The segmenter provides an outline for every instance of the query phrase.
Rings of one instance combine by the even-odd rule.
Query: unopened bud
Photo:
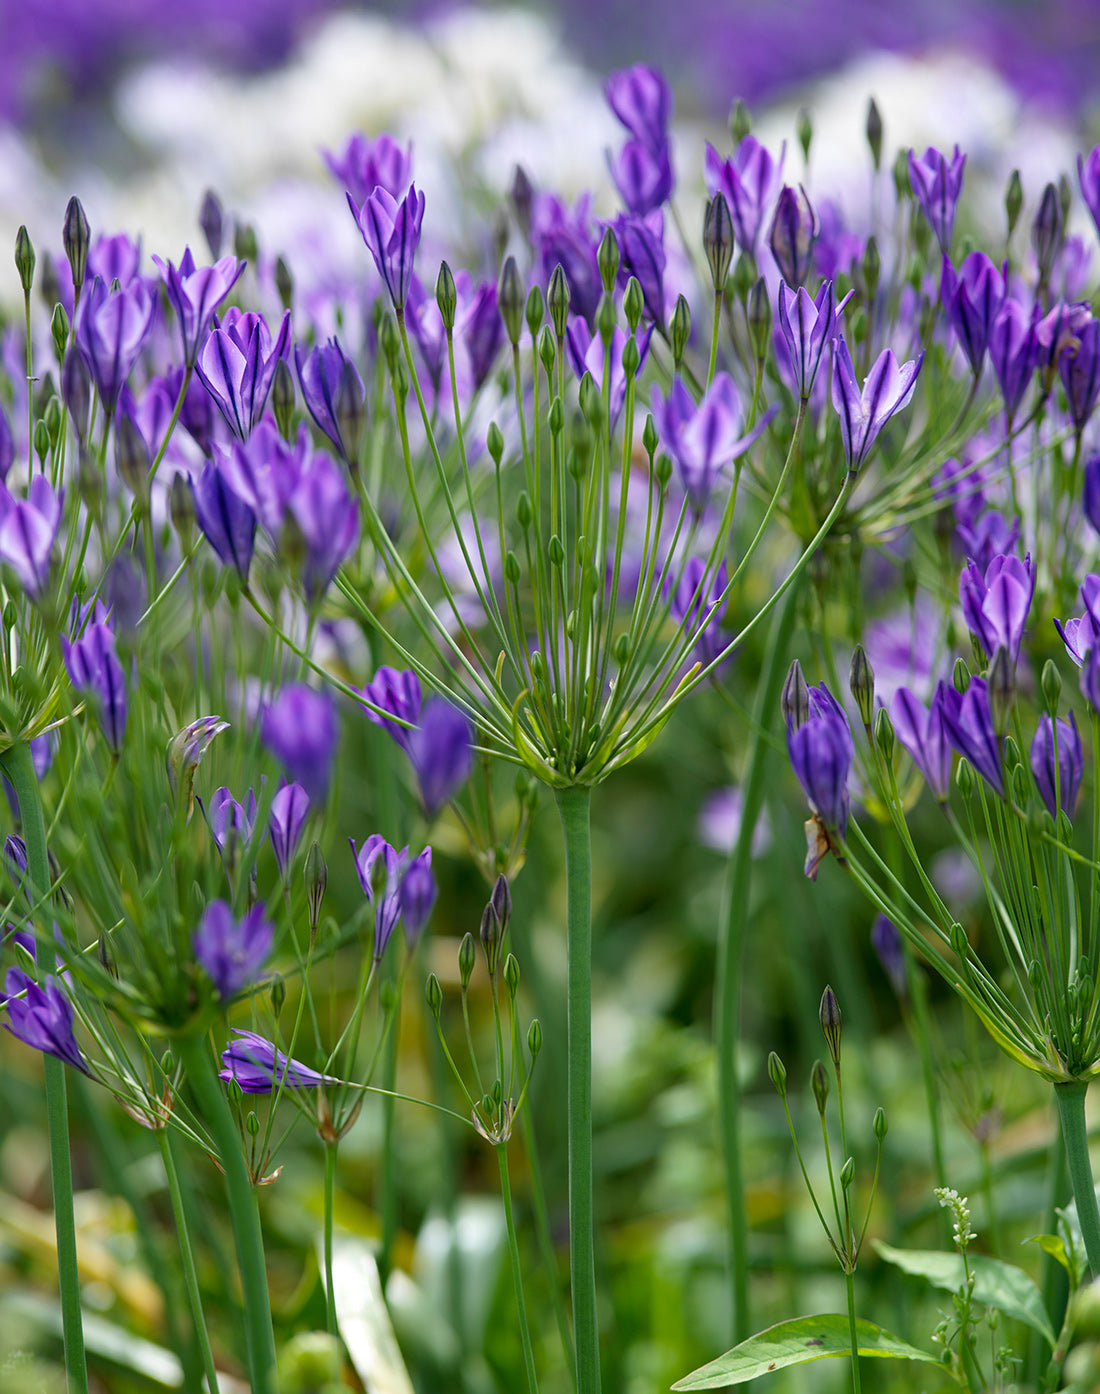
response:
[[[908,166],[908,156],[906,148],[899,148],[893,164],[892,173],[895,189],[896,199],[899,204],[906,198],[911,195],[911,189]]]
[[[257,1115],[254,1110],[250,1110],[245,1117],[245,1126],[246,1130],[251,1137],[255,1138],[258,1134],[260,1130],[260,1123]]]
[[[892,720],[887,710],[883,706],[875,714],[873,732],[875,743],[881,754],[888,768],[892,765],[895,748],[896,736]]]
[[[543,1035],[541,1025],[537,1018],[531,1020],[527,1035],[527,1044],[532,1064],[542,1049]]]
[[[1047,285],[1053,268],[1053,264],[1061,245],[1064,221],[1056,187],[1052,182],[1046,184],[1031,230],[1031,239],[1038,265],[1040,284]]]
[[[747,319],[750,336],[757,362],[762,365],[767,358],[771,340],[772,314],[771,300],[764,278],[760,276],[754,284],[750,293],[747,309]]]
[[[617,238],[612,228],[606,227],[597,250],[597,264],[605,293],[611,294],[616,284],[620,262],[620,252]]]
[[[539,359],[548,378],[552,376],[556,359],[555,341],[553,331],[549,325],[544,325],[539,334],[536,345],[536,349]]]
[[[796,121],[796,135],[803,154],[803,160],[808,163],[813,134],[813,125],[811,113],[805,106],[798,110]]]
[[[971,766],[968,760],[964,757],[960,759],[955,778],[956,785],[964,802],[969,802],[972,797],[974,788],[974,778]]]
[[[690,307],[684,295],[680,294],[677,298],[670,323],[670,338],[673,356],[677,365],[682,359],[691,333],[691,316]]]
[[[488,971],[491,977],[495,975],[502,935],[500,924],[491,900],[483,910],[480,927],[480,937],[485,954]]]
[[[954,663],[952,677],[953,685],[960,695],[964,695],[969,687],[971,674],[967,665],[962,658],[958,658]]]
[[[862,722],[866,728],[870,729],[874,716],[875,687],[873,670],[862,644],[857,644],[851,660],[849,675],[849,686]]]
[[[640,281],[632,275],[628,280],[623,299],[623,307],[625,316],[632,335],[636,330],[644,312],[644,294]]]
[[[752,120],[748,108],[742,99],[738,98],[734,104],[730,114],[729,125],[732,139],[735,146],[739,144],[752,130]]]
[[[1004,201],[1007,225],[1007,234],[1010,239],[1016,227],[1023,204],[1024,198],[1020,173],[1019,169],[1013,169],[1007,184]]]
[[[883,140],[883,124],[880,111],[874,98],[869,99],[865,127],[866,138],[871,154],[874,168],[876,172],[881,168],[881,163]]]
[[[216,261],[221,257],[224,240],[224,231],[225,223],[222,205],[217,195],[212,189],[208,189],[204,195],[199,214],[199,225],[207,243],[212,259]]]
[[[77,299],[84,283],[90,242],[90,226],[80,201],[75,195],[68,201],[63,227],[63,248],[70,267],[75,295]]]
[[[880,1105],[876,1110],[873,1118],[872,1127],[873,1135],[880,1144],[883,1141],[888,1131],[888,1124],[887,1117],[883,1108]]]
[[[604,345],[611,344],[616,329],[617,315],[614,299],[610,293],[604,292],[601,296],[597,308],[595,320],[597,332]]]
[[[190,548],[196,519],[193,496],[185,475],[178,473],[173,476],[169,491],[169,511],[172,524],[177,533],[182,551],[186,553]]]
[[[535,284],[528,293],[524,312],[524,316],[531,339],[535,340],[543,322],[545,304],[541,289]]]
[[[1063,229],[1066,225],[1073,197],[1071,182],[1064,171],[1059,174],[1057,182],[1057,195]]]
[[[432,973],[427,977],[425,992],[426,1002],[433,1017],[438,1023],[442,1005],[442,991],[436,974]]]
[[[707,204],[704,218],[703,245],[714,288],[717,294],[724,291],[736,244],[732,219],[728,203],[723,193],[719,192]]]
[[[1061,676],[1056,666],[1052,660],[1048,659],[1044,665],[1041,677],[1041,689],[1047,711],[1052,718],[1057,716],[1062,686]]]
[[[40,419],[35,423],[33,438],[34,448],[40,463],[44,467],[45,460],[50,450],[50,440],[48,430],[44,421]]]
[[[116,464],[119,476],[133,494],[137,503],[144,507],[148,491],[148,478],[151,462],[149,449],[142,434],[129,411],[119,410],[116,416],[115,431]]]
[[[876,239],[873,235],[868,238],[859,266],[865,296],[868,302],[873,301],[878,287],[881,271],[881,259]]]
[[[445,330],[448,334],[453,330],[457,305],[457,290],[454,278],[448,263],[444,260],[441,264],[437,279],[435,290],[436,300]]]
[[[61,373],[61,384],[62,396],[79,439],[83,440],[86,436],[90,416],[91,398],[91,377],[82,355],[75,347],[66,353]]]
[[[15,243],[15,264],[25,296],[29,296],[32,287],[36,260],[34,249],[29,234],[25,225],[21,225],[18,230]]]
[[[808,688],[803,675],[800,663],[796,658],[791,664],[782,690],[781,707],[786,727],[789,732],[801,728],[810,718]]]
[[[319,844],[316,840],[312,844],[306,860],[303,872],[307,897],[308,916],[311,938],[315,936],[319,922],[321,907],[327,886],[327,865]]]
[[[767,1067],[770,1080],[781,1098],[786,1096],[786,1088],[787,1074],[784,1064],[776,1052],[772,1051],[769,1055]]]
[[[270,1001],[273,1014],[277,1020],[285,1003],[286,995],[286,987],[284,979],[280,974],[276,974],[273,979],[269,991]]]
[[[811,1087],[819,1114],[824,1115],[829,1089],[829,1083],[827,1073],[823,1064],[820,1060],[816,1060],[811,1071]]]
[[[496,913],[501,929],[502,934],[507,932],[512,912],[512,900],[508,878],[503,874],[499,874],[495,883],[491,897],[491,902]]]
[[[234,255],[239,259],[243,259],[254,266],[258,258],[258,239],[254,228],[251,224],[237,221],[234,225]]]
[[[514,954],[510,952],[506,957],[503,973],[504,980],[510,996],[514,999],[518,991],[520,979],[520,970],[518,962]]]
[[[56,359],[59,366],[63,365],[70,328],[68,316],[64,307],[61,303],[56,303],[51,319],[51,335]]]
[[[834,1066],[839,1069],[840,1055],[841,1027],[842,1017],[837,999],[831,986],[826,986],[819,1005],[819,1020]]]
[[[855,1171],[855,1161],[854,1157],[849,1156],[845,1161],[840,1171],[839,1178],[842,1191],[849,1190],[854,1181]]]
[[[554,332],[558,339],[563,339],[566,332],[571,297],[568,283],[563,266],[558,262],[550,278],[547,295],[547,304]]]
[[[486,447],[491,458],[496,466],[500,465],[504,450],[504,437],[496,421],[490,423],[486,437]]]
[[[468,931],[461,941],[458,954],[458,961],[460,976],[460,980],[463,990],[467,989],[476,963],[476,949],[473,937]]]

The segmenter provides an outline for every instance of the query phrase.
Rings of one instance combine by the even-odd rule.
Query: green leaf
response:
[[[1008,1317],[1022,1322],[1041,1334],[1053,1349],[1055,1338],[1038,1287],[1028,1274],[1016,1266],[986,1256],[972,1255],[968,1260],[971,1273],[974,1277],[973,1298],[987,1307],[995,1308]],[[899,1250],[875,1240],[874,1248],[883,1259],[907,1273],[925,1278],[935,1286],[948,1291],[959,1291],[965,1279],[962,1255],[937,1251]]]
[[[673,1391],[716,1389],[751,1380],[771,1371],[822,1358],[851,1355],[848,1316],[839,1314],[802,1317],[782,1322],[755,1335],[673,1385]],[[940,1357],[912,1347],[869,1321],[858,1320],[856,1324],[859,1354],[863,1356],[908,1359],[941,1365]]]
[[[372,1394],[413,1394],[413,1386],[400,1352],[383,1296],[376,1261],[368,1241],[349,1236],[335,1236],[333,1251],[333,1282],[339,1331],[357,1373]]]

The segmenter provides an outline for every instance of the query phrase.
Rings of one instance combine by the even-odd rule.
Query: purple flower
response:
[[[774,407],[748,435],[741,435],[741,401],[738,389],[729,375],[721,372],[716,374],[697,407],[679,377],[673,381],[667,402],[662,401],[659,392],[655,393],[653,411],[663,447],[678,465],[685,490],[695,512],[700,515],[706,506],[719,473],[748,450],[774,415]]]
[[[833,404],[839,416],[846,457],[850,473],[858,471],[876,438],[888,420],[910,400],[923,363],[924,354],[899,366],[891,349],[880,354],[860,390],[848,347],[843,338],[837,338],[832,391]]]
[[[1039,346],[1036,331],[1037,310],[1029,313],[1017,300],[1007,298],[994,320],[989,337],[989,352],[1004,401],[1006,418],[1010,426],[1029,383],[1036,364]]]
[[[1059,719],[1055,727],[1049,714],[1042,714],[1030,751],[1030,763],[1040,794],[1053,819],[1057,817],[1060,808],[1072,817],[1079,793],[1083,770],[1083,755],[1081,742],[1074,715],[1071,711],[1068,721]]]
[[[7,1029],[16,1037],[33,1048],[68,1063],[85,1074],[91,1073],[76,1041],[73,1028],[74,1010],[57,977],[47,976],[40,985],[19,968],[9,968],[5,980],[6,1009],[8,1014]]]
[[[257,807],[255,795],[250,787],[246,806],[237,802],[228,788],[223,786],[216,790],[210,800],[209,809],[203,809],[212,836],[220,852],[225,853],[227,843],[231,840],[239,847],[249,842],[253,833]]]
[[[65,636],[60,637],[65,665],[74,689],[92,698],[97,708],[104,736],[111,750],[117,755],[121,749],[127,717],[127,688],[124,670],[117,655],[115,637],[106,623],[93,623],[87,627],[81,637],[71,644]]]
[[[431,869],[432,849],[428,845],[419,856],[409,862],[399,884],[398,895],[401,915],[409,947],[414,946],[427,923],[438,894],[438,889]]]
[[[281,1086],[288,1089],[309,1089],[340,1082],[333,1077],[318,1073],[296,1060],[290,1059],[271,1042],[251,1031],[234,1028],[234,1038],[222,1052],[219,1078],[228,1083],[235,1081],[244,1094],[266,1094]]]
[[[408,296],[415,254],[420,239],[425,200],[413,183],[400,203],[384,188],[377,186],[359,208],[349,193],[348,203],[365,243],[370,251],[395,308],[402,310]]]
[[[769,244],[776,264],[785,282],[791,286],[801,286],[809,273],[814,247],[819,231],[818,219],[804,189],[800,184],[797,191],[789,186],[784,185],[779,197],[769,233]]]
[[[685,566],[682,577],[670,600],[670,616],[692,640],[695,659],[706,667],[728,652],[729,646],[722,641],[721,624],[727,605],[724,593],[727,583],[727,566],[724,558],[707,585],[706,580],[706,565],[702,558],[690,557]]]
[[[891,716],[897,738],[910,755],[937,801],[943,802],[948,798],[950,781],[952,754],[943,719],[941,689],[945,685],[940,681],[929,709],[906,687],[899,688],[891,704]]]
[[[95,238],[89,250],[86,272],[85,294],[87,294],[87,281],[99,276],[108,287],[116,278],[125,290],[138,276],[141,258],[140,242],[134,242],[125,232],[113,235],[101,235]]]
[[[638,140],[628,140],[614,157],[609,157],[609,165],[612,178],[630,214],[642,217],[660,208],[671,195],[674,181],[669,148],[666,142],[656,152]]]
[[[399,671],[387,666],[382,666],[377,669],[373,678],[362,690],[363,696],[375,707],[390,713],[413,726],[419,722],[422,700],[421,686],[416,673],[410,670]],[[412,730],[387,719],[368,707],[366,713],[369,720],[387,730],[398,745],[408,753]]]
[[[1100,146],[1096,146],[1086,158],[1078,154],[1077,166],[1082,197],[1091,215],[1099,233],[1100,231]]]
[[[16,499],[0,484],[0,560],[12,567],[24,589],[32,599],[38,599],[48,584],[51,554],[60,524],[63,494],[55,495],[49,480],[43,474],[36,474],[30,482],[27,499]]]
[[[602,391],[605,360],[605,349],[602,339],[591,332],[586,321],[580,315],[571,318],[567,326],[566,346],[578,379],[589,373],[596,388]],[[611,348],[609,400],[612,423],[616,422],[624,404],[627,384],[623,365],[623,351],[627,342],[627,334],[617,325],[612,335]],[[646,360],[653,331],[653,324],[648,324],[634,336],[639,349],[639,373]]]
[[[155,301],[144,281],[136,280],[128,287],[110,291],[106,282],[97,277],[84,290],[75,319],[74,331],[76,343],[88,367],[107,415],[113,413],[121,389],[133,367],[151,326],[155,309]]]
[[[5,481],[11,468],[14,457],[14,437],[8,417],[1,403],[0,405],[0,482]],[[66,359],[67,364],[71,355],[68,355]]]
[[[872,946],[898,997],[904,997],[907,992],[907,980],[903,945],[897,927],[883,914],[878,914],[870,933]]]
[[[260,522],[274,542],[279,540],[287,504],[312,456],[307,429],[303,422],[295,442],[286,442],[270,419],[265,417],[246,441],[234,441],[229,452],[215,451],[215,462],[225,486]]]
[[[954,687],[941,683],[934,699],[939,706],[948,738],[955,750],[968,759],[971,764],[1003,798],[1005,794],[1002,766],[1001,740],[995,734],[986,680],[975,677],[971,681],[965,694],[960,695]]]
[[[556,267],[561,264],[570,293],[572,311],[581,315],[592,327],[602,288],[597,258],[597,246],[591,224],[588,195],[581,196],[571,212],[553,195],[539,194],[533,202],[531,233],[532,242],[538,253],[543,284],[547,284]]]
[[[283,688],[273,702],[263,710],[261,736],[265,745],[283,765],[292,782],[300,784],[313,804],[320,805],[325,801],[339,735],[335,706],[330,696],[303,685],[292,685]]]
[[[400,886],[403,872],[408,862],[408,848],[399,853],[378,834],[372,834],[357,853],[354,840],[349,838],[361,887],[368,901],[375,905],[374,957],[377,961],[382,958],[402,912]]]
[[[668,129],[672,108],[672,93],[660,70],[639,63],[630,69],[611,74],[605,85],[605,94],[614,114],[635,139],[651,151],[658,151],[667,143]]]
[[[466,350],[474,391],[482,385],[492,369],[504,341],[504,325],[499,311],[496,285],[486,282],[478,286],[456,318],[456,330]]]
[[[663,244],[663,217],[659,211],[644,217],[621,215],[609,225],[616,234],[620,253],[619,279],[624,284],[633,275],[642,288],[645,310],[657,325],[664,325],[664,274],[667,260]]]
[[[311,605],[321,599],[340,565],[355,545],[359,535],[359,505],[349,495],[342,473],[330,456],[315,451],[308,460],[286,505],[286,514],[294,520],[305,554],[301,572],[303,588]]]
[[[1100,576],[1089,573],[1081,585],[1080,594],[1085,610],[1083,617],[1068,619],[1063,623],[1055,619],[1054,624],[1066,648],[1068,655],[1077,666],[1081,667],[1090,651],[1097,647],[1097,641],[1100,637]]]
[[[324,345],[318,345],[303,359],[300,347],[295,346],[295,362],[305,404],[315,423],[334,445],[342,458],[350,463],[357,457],[358,431],[362,423],[366,393],[363,382],[353,362],[345,355],[336,338],[332,338]]]
[[[243,581],[247,581],[248,572],[254,550],[257,516],[230,485],[223,470],[214,464],[206,464],[197,481],[191,480],[191,490],[199,527],[223,564],[234,567]]]
[[[405,192],[411,177],[411,144],[403,147],[385,132],[372,140],[356,132],[351,136],[338,156],[326,151],[321,151],[326,164],[337,181],[358,205],[362,205],[377,188],[381,187],[396,199]]]
[[[262,417],[279,360],[287,353],[290,330],[290,312],[285,313],[274,341],[263,316],[231,307],[220,325],[215,315],[215,327],[207,337],[195,364],[195,371],[217,405],[232,432],[240,439],[245,440]]]
[[[983,574],[971,560],[960,576],[960,600],[968,626],[979,642],[986,655],[991,656],[1000,645],[1007,650],[1013,663],[1017,661],[1035,584],[1029,559],[1022,562],[1014,556],[997,555],[993,558]]]
[[[218,899],[207,906],[193,937],[193,947],[197,959],[208,975],[223,1000],[227,1000],[254,982],[271,951],[274,933],[273,926],[265,917],[265,906],[259,901],[238,923],[230,905]]]
[[[1091,308],[1088,302],[1069,302],[1060,299],[1046,314],[1040,317],[1037,307],[1033,315],[1036,345],[1035,349],[1036,365],[1042,374],[1047,374],[1055,368],[1066,350],[1076,350],[1081,332],[1092,320]]]
[[[1078,688],[1094,711],[1100,712],[1100,645],[1094,643],[1084,655]]]
[[[1085,461],[1082,502],[1085,514],[1094,531],[1100,534],[1100,453],[1094,453]]]
[[[953,329],[973,372],[980,373],[994,320],[1005,300],[1007,293],[1007,262],[999,273],[993,262],[983,252],[975,251],[966,256],[957,275],[949,258],[944,255],[940,286],[940,297],[949,323]]]
[[[950,161],[939,151],[929,146],[919,159],[913,150],[909,150],[908,165],[911,189],[919,202],[945,256],[949,254],[957,203],[961,190],[966,159],[956,144]]]
[[[419,726],[408,737],[407,750],[418,779],[422,802],[429,817],[433,817],[452,796],[469,775],[473,762],[472,740],[473,734],[467,717],[443,699],[437,697],[429,701],[423,709]]]
[[[780,177],[785,153],[785,146],[777,165],[768,151],[751,135],[746,135],[739,144],[736,153],[731,159],[723,160],[711,144],[707,144],[704,163],[706,186],[711,198],[720,191],[725,195],[733,223],[737,242],[744,251],[753,257],[764,211],[773,194]]]
[[[1018,545],[1020,529],[1020,518],[1013,518],[1011,526],[997,510],[989,509],[971,522],[960,521],[957,528],[957,536],[964,553],[984,572],[996,554],[1009,554]]]
[[[274,795],[270,808],[269,827],[273,849],[281,875],[285,875],[300,841],[306,819],[310,810],[310,800],[303,787],[297,783],[285,783]]]
[[[155,256],[153,260],[167,289],[168,298],[176,313],[185,363],[190,366],[195,363],[200,342],[214,313],[244,271],[245,262],[233,256],[222,258],[210,267],[197,268],[189,246],[185,251],[179,266]]]
[[[778,294],[778,326],[788,351],[796,388],[802,401],[809,400],[825,347],[838,333],[839,316],[853,293],[849,291],[840,304],[836,304],[832,281],[824,281],[813,300],[801,285],[795,294],[784,281],[780,283]]]
[[[827,832],[836,831],[843,839],[849,814],[849,795],[847,783],[854,752],[850,729],[846,717],[823,683],[819,688],[811,688],[811,716],[802,725],[788,729],[788,750],[793,768],[814,813]],[[809,830],[805,874],[815,880],[818,864],[828,849],[828,843],[812,836]]]
[[[1060,353],[1057,364],[1065,391],[1070,414],[1077,432],[1081,432],[1095,409],[1100,390],[1100,321],[1090,318],[1079,331],[1075,340]]]

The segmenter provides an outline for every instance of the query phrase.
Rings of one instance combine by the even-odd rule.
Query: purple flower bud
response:
[[[685,565],[681,579],[670,600],[670,616],[692,640],[695,660],[707,667],[722,655],[728,656],[729,646],[722,641],[721,624],[727,605],[724,595],[727,583],[727,566],[724,558],[709,583],[705,584],[706,565],[702,558],[692,556]]]
[[[422,700],[420,683],[416,673],[410,670],[399,671],[387,666],[380,666],[372,679],[362,690],[363,696],[376,707],[390,713],[413,726],[419,722]],[[414,731],[389,720],[367,707],[366,713],[369,720],[387,730],[398,745],[408,753],[409,741]]]
[[[288,1089],[310,1089],[339,1082],[336,1078],[321,1074],[287,1056],[266,1039],[251,1031],[235,1028],[233,1039],[221,1054],[222,1068],[218,1077],[227,1083],[235,1081],[244,1094],[267,1094],[281,1086]]]
[[[748,435],[740,435],[742,412],[740,394],[731,377],[724,373],[717,373],[697,407],[680,378],[674,379],[667,402],[662,401],[659,392],[654,393],[653,412],[663,447],[678,465],[685,491],[695,512],[700,515],[706,507],[718,476],[725,468],[748,450],[774,415],[774,407]]]
[[[244,271],[245,262],[233,256],[222,258],[210,267],[196,268],[189,246],[185,251],[179,266],[155,256],[153,260],[166,287],[169,301],[176,313],[185,364],[195,364],[199,346],[214,313]]]
[[[986,680],[976,677],[971,679],[965,694],[960,695],[954,687],[940,683],[933,701],[939,705],[948,738],[956,751],[967,758],[971,764],[1004,799],[1005,793],[1002,765],[1001,739],[995,733]]]
[[[948,799],[952,757],[942,713],[941,682],[937,686],[931,707],[927,708],[907,687],[898,688],[891,705],[891,716],[896,737],[910,755],[937,801],[943,802]]]
[[[353,362],[345,355],[336,338],[332,338],[324,345],[318,345],[303,359],[300,347],[295,346],[295,362],[305,404],[317,426],[333,444],[343,459],[350,462],[356,459],[358,446],[358,429],[362,423],[366,393],[362,380]]]
[[[873,365],[861,390],[848,348],[843,338],[837,338],[831,399],[839,417],[849,472],[858,471],[876,438],[888,420],[910,401],[924,359],[924,354],[899,366],[891,349],[884,350]]]
[[[438,894],[438,890],[431,868],[432,850],[430,846],[424,848],[423,852],[409,863],[400,881],[398,895],[402,920],[409,948],[414,947],[429,918]]]
[[[997,554],[1010,554],[1018,545],[1020,530],[1020,518],[1013,518],[1011,526],[997,510],[989,509],[971,523],[960,520],[957,530],[958,540],[966,556],[972,560],[983,573]]]
[[[854,748],[847,718],[825,685],[809,688],[811,706],[809,719],[799,726],[790,727],[787,734],[789,755],[796,775],[814,811],[827,830],[838,830],[842,838],[846,830],[849,808],[848,777],[854,753]]]
[[[814,247],[819,231],[819,225],[812,205],[803,187],[799,184],[798,191],[785,184],[779,196],[769,235],[769,245],[781,276],[789,286],[800,287],[809,273]]]
[[[76,1042],[73,1027],[73,1008],[57,977],[47,976],[40,985],[19,968],[9,968],[5,981],[6,1008],[8,1015],[6,1026],[11,1034],[36,1050],[54,1056],[86,1074],[92,1073]]]
[[[206,464],[197,480],[190,481],[196,518],[204,535],[222,562],[235,568],[242,580],[246,582],[255,544],[256,515],[230,485],[223,470],[214,464]]]
[[[666,144],[672,108],[672,93],[659,69],[638,64],[627,70],[613,73],[605,84],[605,94],[612,111],[635,139],[650,150],[656,152]]]
[[[127,690],[125,674],[117,654],[114,634],[106,624],[96,623],[88,626],[81,637],[72,644],[62,635],[61,642],[65,665],[74,688],[92,699],[97,708],[104,736],[111,750],[117,755],[121,749],[127,717]]]
[[[193,946],[196,958],[211,980],[223,1000],[227,1000],[255,982],[271,951],[274,933],[273,926],[265,917],[265,909],[262,901],[254,905],[240,922],[235,920],[231,906],[219,899],[207,905],[193,938]]]
[[[370,251],[395,308],[402,310],[408,296],[415,254],[420,238],[425,202],[424,196],[413,183],[400,203],[384,188],[378,186],[359,208],[349,193],[348,203],[365,243]]]
[[[999,646],[1004,646],[1014,665],[1017,661],[1035,584],[1029,559],[1023,561],[1011,556],[994,556],[984,574],[970,561],[960,576],[960,599],[968,627],[978,639],[986,656],[992,655]]]
[[[780,177],[785,155],[785,145],[777,165],[766,149],[751,135],[745,135],[731,159],[723,160],[711,144],[707,144],[705,158],[705,180],[710,197],[722,191],[727,201],[739,246],[751,256],[755,256],[756,243],[762,218]]]
[[[257,805],[253,790],[249,788],[246,806],[237,802],[228,788],[223,786],[216,790],[210,800],[209,809],[203,809],[212,836],[220,852],[225,853],[227,843],[231,840],[239,847],[249,842],[253,834]]]
[[[1030,751],[1030,763],[1040,794],[1053,819],[1057,818],[1059,810],[1064,810],[1071,818],[1075,809],[1083,774],[1083,751],[1074,715],[1071,711],[1068,721],[1059,719],[1055,726],[1048,714],[1042,714]]]
[[[669,148],[667,144],[654,151],[637,139],[626,142],[618,153],[608,159],[612,178],[629,213],[640,218],[657,210],[670,198],[673,186],[673,175]]]
[[[327,151],[321,151],[326,164],[340,186],[344,188],[357,205],[362,205],[380,186],[396,199],[400,198],[407,188],[411,177],[411,144],[402,147],[387,133],[370,140],[357,132],[351,136],[339,156]]]
[[[1085,612],[1082,617],[1068,619],[1063,623],[1055,618],[1054,623],[1069,656],[1078,667],[1082,667],[1089,652],[1098,646],[1097,642],[1100,638],[1100,576],[1089,574],[1079,589]]]
[[[1036,365],[1039,346],[1036,331],[1037,310],[1029,313],[1017,300],[1007,298],[994,320],[989,339],[989,352],[1004,400],[1006,419],[1011,423],[1029,384]]]
[[[32,599],[38,599],[48,584],[51,556],[60,523],[63,494],[55,495],[49,480],[43,475],[37,473],[30,482],[27,499],[16,499],[0,484],[0,560],[12,567],[24,589]]]
[[[152,324],[156,302],[144,282],[135,279],[129,287],[112,290],[98,275],[84,291],[75,319],[74,331],[76,343],[90,371],[104,409],[109,415],[113,413],[122,387],[132,369]]]
[[[320,452],[314,452],[309,457],[286,506],[287,516],[293,519],[305,551],[302,569],[302,583],[308,601],[313,604],[322,598],[340,565],[356,544],[359,534],[359,505],[349,495],[342,473],[330,457]]]
[[[875,920],[871,933],[872,946],[897,995],[903,998],[907,993],[907,981],[904,952],[900,934],[893,922],[881,913]]]
[[[943,259],[940,288],[941,303],[973,372],[980,373],[993,323],[1005,300],[1007,293],[1007,262],[999,273],[993,262],[983,252],[975,251],[967,256],[957,274],[948,256]]]
[[[286,874],[301,838],[306,818],[310,810],[310,800],[303,787],[297,783],[285,783],[274,795],[270,809],[269,826],[273,849],[281,876]]]
[[[372,834],[357,853],[353,838],[349,840],[355,859],[357,875],[364,894],[369,902],[375,905],[374,957],[377,961],[382,958],[401,914],[400,885],[403,871],[408,859],[408,848],[399,853],[378,834]]]
[[[263,414],[279,360],[286,355],[290,332],[290,314],[285,312],[275,340],[261,315],[231,307],[220,325],[215,315],[215,326],[206,339],[195,363],[196,374],[207,389],[232,432],[241,440],[247,438]]]
[[[1100,232],[1100,146],[1096,146],[1086,158],[1078,154],[1077,166],[1082,197],[1099,232]]]
[[[339,735],[335,705],[327,693],[318,692],[304,685],[292,685],[283,688],[275,699],[263,712],[261,730],[263,743],[283,765],[291,781],[300,784],[313,804],[322,805],[326,797]]]
[[[961,190],[966,159],[956,144],[950,161],[939,151],[929,146],[919,159],[913,150],[909,150],[908,165],[911,188],[921,206],[945,256],[949,254],[957,203]]]
[[[418,779],[422,802],[429,817],[433,817],[452,796],[469,775],[473,762],[472,740],[473,734],[467,717],[443,699],[437,697],[429,701],[423,709],[420,724],[409,736],[407,750]]]
[[[1058,357],[1057,364],[1065,391],[1071,418],[1078,433],[1081,432],[1095,409],[1100,390],[1100,321],[1092,318],[1080,329],[1075,341],[1065,348]]]
[[[795,293],[782,281],[778,293],[778,328],[788,351],[796,390],[803,401],[809,400],[825,347],[838,334],[839,316],[853,293],[849,292],[840,303],[836,305],[832,281],[824,281],[812,300],[803,286]]]

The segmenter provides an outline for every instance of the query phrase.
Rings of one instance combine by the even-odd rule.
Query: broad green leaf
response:
[[[339,1331],[357,1373],[372,1394],[413,1394],[413,1387],[398,1346],[382,1291],[376,1262],[370,1244],[363,1239],[337,1235],[333,1250],[333,1282]]]
[[[817,1359],[850,1355],[849,1317],[840,1313],[797,1318],[780,1323],[757,1334],[673,1385],[673,1391],[716,1389],[748,1381],[775,1370]],[[908,1359],[941,1365],[941,1357],[912,1347],[869,1321],[858,1320],[856,1324],[859,1355],[867,1357]]]
[[[1045,1310],[1039,1289],[1029,1275],[1016,1266],[986,1256],[972,1255],[968,1260],[974,1283],[973,1296],[975,1300],[1027,1325],[1041,1334],[1053,1349],[1055,1337]],[[959,1291],[964,1280],[964,1268],[961,1254],[937,1251],[899,1250],[875,1240],[874,1249],[884,1260],[912,1275],[923,1277],[935,1286],[948,1291]]]
[[[1065,1244],[1059,1236],[1051,1234],[1039,1234],[1022,1242],[1038,1244],[1041,1249],[1061,1265],[1076,1283],[1075,1268]]]

